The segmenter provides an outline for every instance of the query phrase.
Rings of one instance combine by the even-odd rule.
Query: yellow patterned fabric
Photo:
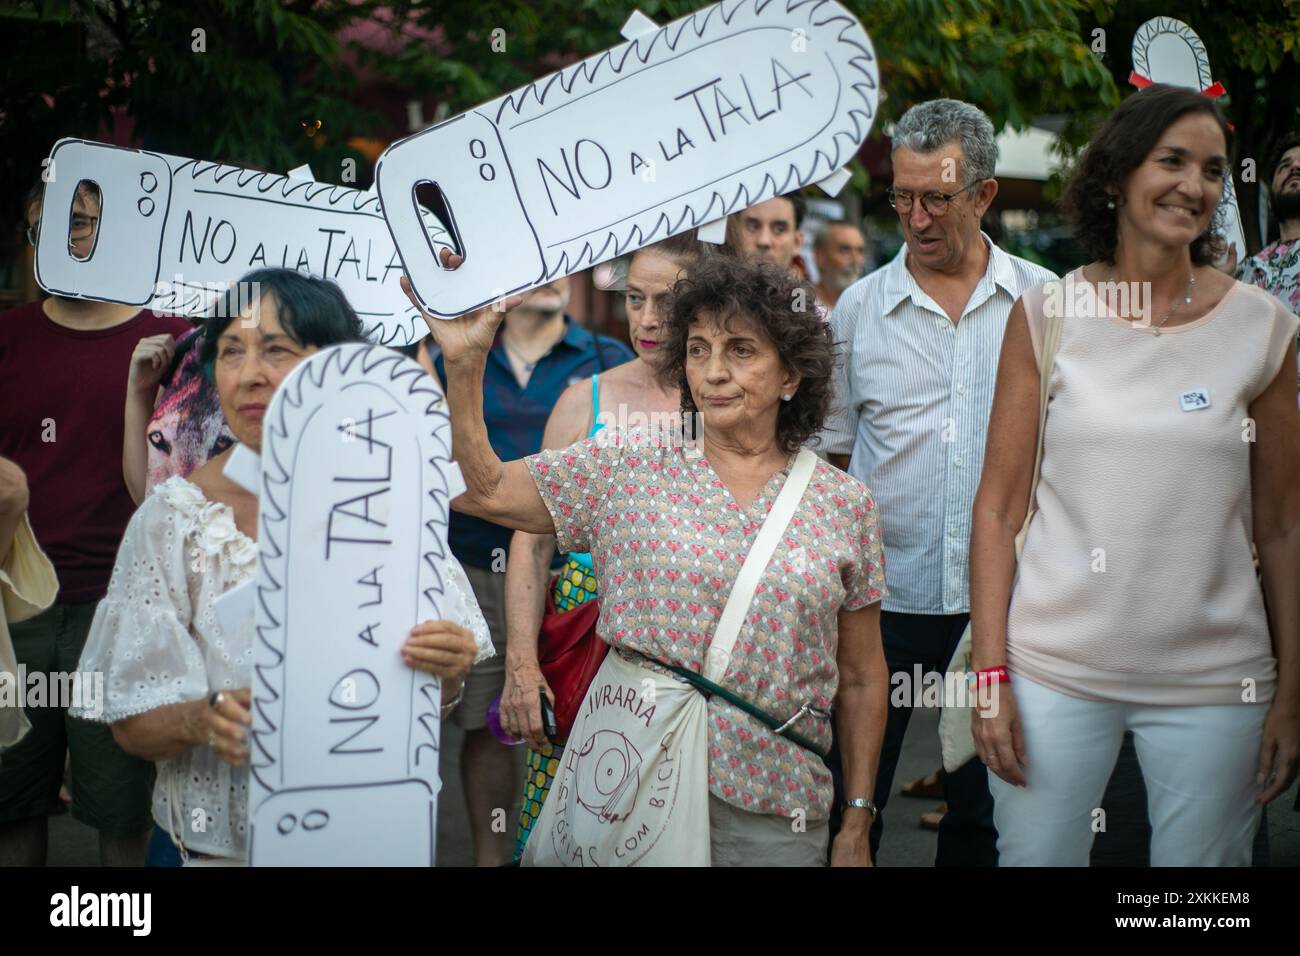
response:
[[[542,806],[558,771],[564,746],[549,742],[542,751],[528,750],[526,775],[517,835],[515,860],[521,857],[531,830],[541,812]],[[552,584],[552,598],[556,610],[563,613],[597,597],[597,583],[588,555],[575,556],[571,554]]]
[[[515,855],[516,860],[521,858],[532,828],[540,814],[547,795],[558,771],[564,747],[549,742],[542,751],[528,750],[524,792],[522,799]]]
[[[596,581],[592,568],[570,556],[560,573],[555,579],[553,587],[553,602],[557,611],[568,611],[596,597]]]

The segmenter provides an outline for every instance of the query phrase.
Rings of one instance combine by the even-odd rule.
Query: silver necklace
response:
[[[1190,304],[1192,300],[1195,280],[1194,273],[1194,269],[1189,275],[1189,281],[1183,298],[1174,302],[1162,320],[1153,327],[1153,335],[1157,337],[1161,334],[1160,329],[1174,313],[1181,304]]]
[[[541,356],[532,362],[528,361],[517,351],[511,346],[505,342],[503,337],[503,345],[510,356],[520,363],[524,371],[531,372],[535,370],[536,366],[540,360]]]
[[[548,346],[538,357],[531,361],[527,360],[522,353],[509,344],[503,333],[501,340],[502,344],[510,356],[520,363],[525,372],[531,373],[537,366],[543,357],[549,354],[554,346]]]

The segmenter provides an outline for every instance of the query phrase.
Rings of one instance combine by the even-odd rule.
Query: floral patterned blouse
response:
[[[1287,242],[1279,241],[1265,247],[1256,255],[1247,259],[1239,266],[1237,276],[1239,280],[1263,289],[1281,300],[1293,314],[1300,315],[1300,239]]]
[[[701,671],[712,634],[743,562],[790,469],[776,472],[747,509],[741,508],[700,451],[643,430],[607,430],[562,450],[546,450],[525,460],[554,522],[560,551],[591,551],[599,582],[601,605],[597,632],[608,644],[637,651],[661,662]],[[838,611],[858,609],[881,600],[886,592],[881,536],[874,502],[865,485],[820,460],[805,494],[761,580],[721,684],[781,720],[794,714],[804,702],[828,710],[837,690]],[[789,817],[800,809],[811,822],[827,817],[832,796],[831,777],[821,759],[778,736],[748,715],[716,697],[709,699],[709,786],[713,795],[743,810]],[[793,728],[828,750],[831,738],[829,721],[805,716]]]

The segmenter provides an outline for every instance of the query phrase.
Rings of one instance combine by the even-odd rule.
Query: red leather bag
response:
[[[592,598],[566,611],[556,611],[552,586],[546,587],[546,607],[539,635],[539,661],[540,669],[554,696],[558,744],[566,741],[591,683],[610,647],[596,635],[596,625],[599,613],[599,600]]]

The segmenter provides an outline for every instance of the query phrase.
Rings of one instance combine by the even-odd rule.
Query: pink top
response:
[[[701,671],[714,629],[741,567],[790,470],[776,472],[750,505],[742,509],[703,455],[649,429],[606,430],[562,450],[547,450],[524,459],[555,524],[560,551],[590,551],[598,573],[601,606],[596,632],[607,644],[640,652],[657,661]],[[721,684],[774,716],[790,717],[805,703],[828,710],[837,692],[838,614],[879,602],[886,592],[878,518],[870,492],[859,481],[821,461],[763,575]],[[709,788],[716,797],[745,811],[791,817],[801,810],[813,822],[830,814],[832,779],[821,759],[778,736],[752,717],[716,696],[709,698]],[[804,718],[794,728],[825,749],[832,743],[829,721]]]
[[[1064,313],[1061,341],[1051,379],[1037,512],[1029,528],[1010,605],[1007,639],[1010,670],[1058,691],[1084,698],[1150,704],[1188,705],[1221,704],[1271,700],[1276,682],[1276,664],[1252,556],[1250,403],[1273,381],[1294,341],[1298,322],[1275,298],[1238,282],[1214,310],[1195,322],[1154,332],[1087,304]],[[1037,354],[1047,284],[1022,296]],[[1068,311],[1085,282],[1077,271],[1062,281]]]

